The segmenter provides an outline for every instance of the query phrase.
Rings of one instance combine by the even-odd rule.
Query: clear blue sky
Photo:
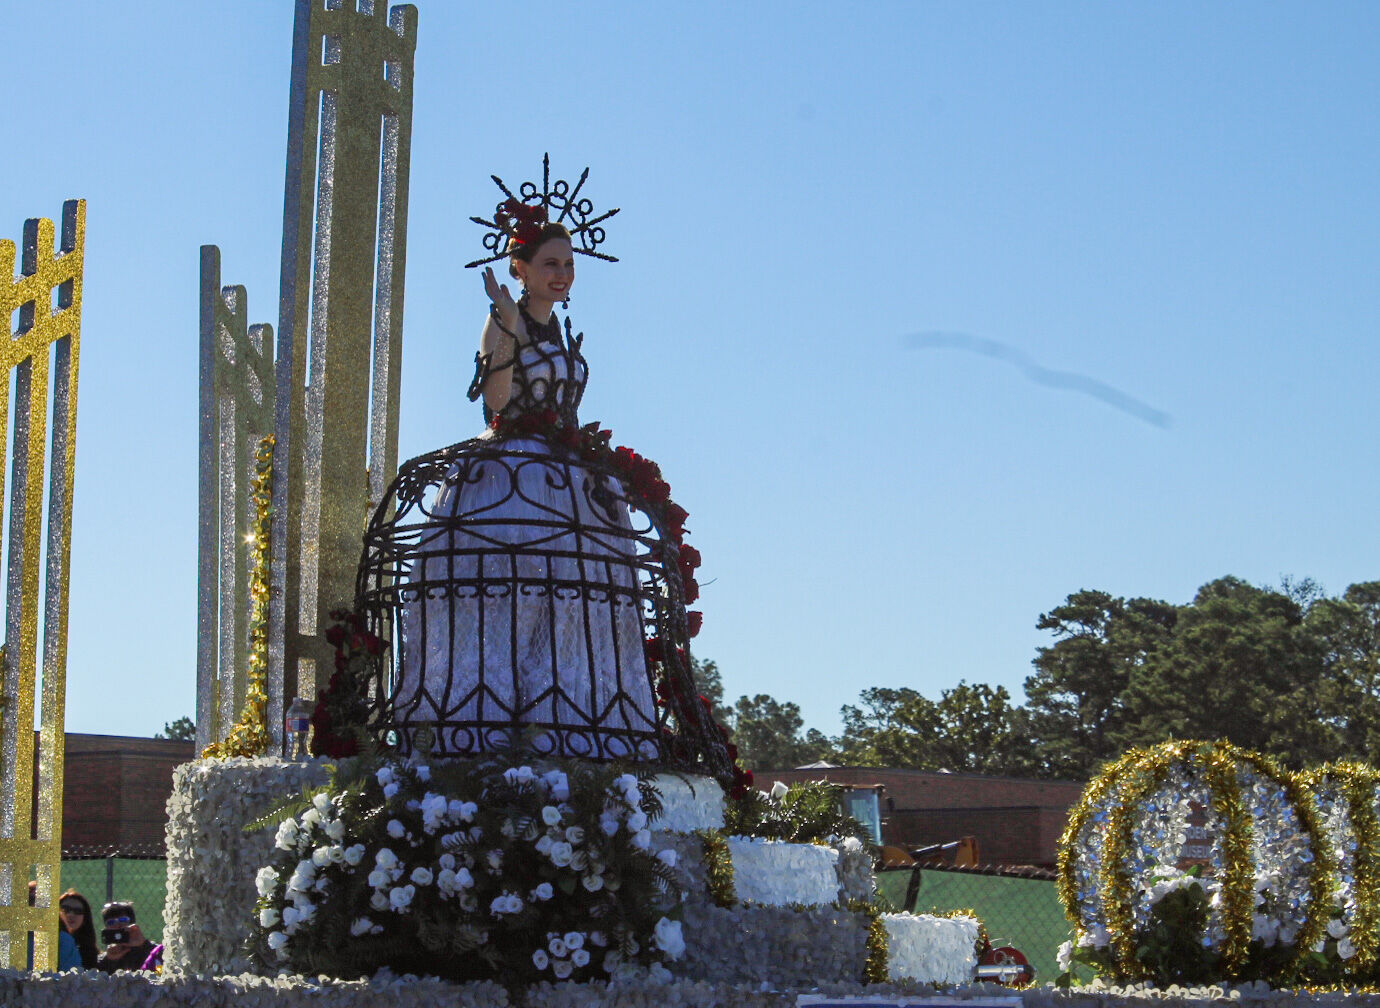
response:
[[[1261,584],[1310,575],[1332,593],[1380,576],[1375,388],[1380,375],[1380,12],[1375,3],[1131,4],[868,3],[485,4],[420,0],[403,372],[402,455],[411,456],[478,431],[482,419],[464,396],[485,300],[473,270],[481,230],[466,221],[496,201],[488,173],[531,178],[548,149],[558,173],[592,166],[589,195],[623,208],[606,245],[621,264],[581,263],[570,314],[585,334],[593,381],[582,413],[663,466],[705,559],[699,655],[719,662],[730,697],[761,692],[800,703],[808,725],[836,732],[839,709],[868,685],[910,686],[932,697],[961,679],[1019,688],[1041,643],[1035,619],[1080,587],[1186,602],[1201,583],[1230,573]],[[0,172],[0,234],[18,240],[26,216],[58,216],[64,197],[88,199],[67,729],[145,735],[195,708],[198,246],[220,244],[226,282],[247,284],[252,318],[275,324],[292,3],[14,3],[5,10],[6,152]]]

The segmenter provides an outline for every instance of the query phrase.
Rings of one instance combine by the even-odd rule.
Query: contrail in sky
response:
[[[1054,388],[1080,392],[1093,397],[1127,414],[1161,428],[1170,428],[1172,420],[1170,415],[1093,378],[1072,372],[1054,370],[1038,365],[1019,349],[997,341],[959,332],[927,331],[907,337],[909,344],[916,349],[951,348],[965,350],[1012,363],[1034,382]]]

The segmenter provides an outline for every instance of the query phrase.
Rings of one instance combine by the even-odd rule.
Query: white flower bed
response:
[[[740,902],[774,905],[800,904],[810,906],[834,903],[839,897],[839,880],[836,866],[839,855],[834,848],[811,844],[802,844],[743,837],[729,837],[727,841],[733,864],[735,893]]]
[[[927,915],[883,914],[881,919],[888,935],[888,974],[891,980],[912,979],[930,983],[965,984],[971,980],[976,963],[975,945],[979,930],[978,922],[970,917],[941,918]]]
[[[684,778],[678,775],[662,774],[655,777],[655,785],[661,795],[663,814],[654,825],[656,829],[670,832],[687,833],[703,829],[721,829],[724,824],[724,795],[721,786],[711,778],[703,777]]]

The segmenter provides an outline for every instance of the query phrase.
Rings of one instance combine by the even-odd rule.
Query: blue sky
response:
[[[481,5],[419,0],[400,451],[410,457],[478,431],[482,420],[464,395],[486,302],[474,270],[481,230],[466,221],[496,201],[489,175],[531,178],[547,150],[559,174],[592,166],[587,191],[599,206],[621,205],[606,246],[622,263],[582,262],[570,310],[592,367],[583,413],[662,465],[704,558],[700,656],[719,662],[729,697],[763,692],[801,704],[807,725],[835,733],[840,709],[868,685],[909,686],[933,697],[962,679],[1019,688],[1041,643],[1035,620],[1080,587],[1186,602],[1201,583],[1229,573],[1259,583],[1312,576],[1331,592],[1380,576],[1374,391],[1380,366],[1380,8],[1368,3],[1158,4],[781,3]],[[7,153],[0,171],[0,234],[17,241],[26,216],[58,216],[64,197],[88,199],[67,716],[69,731],[146,735],[195,708],[198,246],[221,246],[224,282],[247,284],[251,317],[275,324],[292,5],[286,0],[211,5],[152,0],[133,6],[76,0],[6,10]]]

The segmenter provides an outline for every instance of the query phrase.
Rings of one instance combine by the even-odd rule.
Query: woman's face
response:
[[[69,896],[60,900],[59,910],[64,927],[69,933],[75,932],[85,921],[87,912],[81,901],[75,899]]]
[[[515,258],[514,266],[530,298],[552,304],[565,300],[573,283],[574,269],[572,246],[568,239],[556,237],[544,241],[529,263]]]

